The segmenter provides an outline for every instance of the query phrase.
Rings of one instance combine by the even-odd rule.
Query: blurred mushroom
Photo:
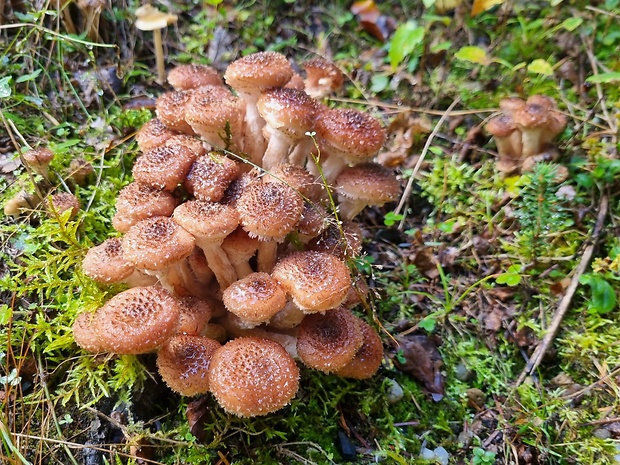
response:
[[[322,98],[331,93],[335,92],[341,88],[344,82],[344,75],[336,65],[332,62],[320,57],[306,62],[302,65],[306,72],[305,87],[305,92],[310,96],[318,99]]]
[[[158,76],[156,82],[161,85],[165,84],[166,78],[163,44],[161,30],[177,21],[177,16],[172,14],[162,12],[150,4],[146,4],[136,9],[135,14],[137,19],[136,24],[137,29],[144,31],[153,31],[154,48],[156,56],[157,72]]]
[[[185,90],[197,88],[209,85],[219,86],[223,86],[223,81],[216,70],[212,67],[207,65],[193,64],[183,64],[175,67],[168,72],[167,79],[170,85],[176,90]]]
[[[82,158],[75,158],[71,160],[69,167],[69,176],[77,185],[82,186],[86,185],[87,179],[90,175],[94,173],[94,169],[91,163]]]
[[[52,194],[48,199],[48,216],[53,217],[59,216],[68,211],[70,211],[69,218],[71,219],[76,216],[80,209],[80,204],[76,196],[70,193],[63,192]]]
[[[21,156],[24,162],[31,170],[49,180],[49,173],[48,168],[54,157],[54,153],[49,149],[45,147],[40,147],[26,151]]]

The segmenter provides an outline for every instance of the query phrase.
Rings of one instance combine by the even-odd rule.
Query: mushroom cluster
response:
[[[485,126],[486,131],[494,137],[498,153],[497,169],[501,172],[509,174],[530,170],[536,162],[545,159],[545,154],[551,147],[552,140],[564,130],[567,124],[567,117],[558,111],[555,100],[549,97],[541,95],[533,95],[526,100],[516,97],[505,98],[500,101],[500,114],[492,118]]]
[[[322,372],[360,379],[371,377],[379,368],[383,353],[381,340],[373,328],[350,311],[364,297],[364,281],[353,278],[345,261],[361,253],[361,234],[355,218],[366,205],[382,205],[397,198],[401,187],[394,173],[373,161],[385,140],[385,131],[377,119],[356,109],[330,108],[320,100],[343,84],[343,76],[335,65],[321,58],[304,64],[306,79],[296,74],[287,58],[276,52],[259,52],[231,62],[222,78],[209,66],[181,65],[170,71],[168,81],[174,90],[163,93],[156,102],[156,117],[138,131],[136,139],[141,152],[133,167],[133,181],[119,192],[113,226],[123,237],[109,239],[89,251],[82,265],[85,274],[102,283],[125,282],[130,288],[116,295],[94,313],[83,312],[74,323],[75,341],[87,351],[136,354],[157,351],[160,375],[174,391],[190,396],[211,392],[226,411],[242,416],[264,415],[288,404],[297,392],[299,375],[297,361]]]

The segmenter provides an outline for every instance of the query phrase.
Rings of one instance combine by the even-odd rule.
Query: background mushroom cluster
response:
[[[364,207],[394,201],[401,192],[395,173],[372,161],[386,140],[382,123],[364,111],[329,107],[320,100],[341,86],[344,78],[336,66],[322,58],[304,63],[305,78],[295,73],[287,57],[274,52],[259,52],[232,62],[222,77],[209,66],[181,65],[169,72],[168,81],[175,90],[163,93],[156,102],[156,118],[145,124],[135,136],[141,152],[133,167],[134,181],[119,192],[113,226],[123,236],[111,238],[90,250],[82,263],[85,274],[102,283],[125,282],[130,288],[116,295],[94,313],[82,312],[74,323],[75,342],[88,351],[131,355],[156,351],[160,375],[173,390],[188,396],[211,392],[226,411],[242,416],[263,415],[285,406],[297,393],[299,376],[297,362],[327,373],[362,379],[374,375],[384,355],[380,338],[372,327],[350,311],[364,295],[364,280],[352,275],[346,261],[361,252],[361,236],[354,218]]]

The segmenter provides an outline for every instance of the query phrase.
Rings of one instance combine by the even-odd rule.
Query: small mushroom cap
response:
[[[509,114],[502,114],[493,118],[485,125],[485,129],[490,135],[498,137],[507,137],[511,134],[517,129],[514,122],[513,117]]]
[[[268,321],[271,317],[284,308],[286,301],[286,293],[282,289],[276,279],[272,278],[268,273],[257,272],[249,275],[237,281],[223,291],[223,302],[228,310],[247,322],[259,324]]]
[[[251,237],[256,237],[260,240],[267,241],[271,240],[282,241],[289,232],[291,232],[301,217],[303,209],[303,202],[302,197],[289,187],[281,183],[269,182],[265,183],[258,180],[246,186],[236,204],[240,216],[241,224]]]
[[[196,199],[213,202],[217,202],[221,200],[231,182],[239,176],[240,169],[238,163],[226,157],[215,152],[211,152],[198,158],[192,165],[185,179],[184,186],[189,193],[195,196]]]
[[[371,377],[376,373],[380,366],[383,358],[383,348],[381,340],[375,330],[368,324],[360,319],[360,325],[362,332],[364,341],[362,345],[358,350],[352,360],[343,367],[334,371],[334,374],[344,377],[358,379],[367,379]]]
[[[137,158],[132,171],[135,181],[139,182],[158,189],[173,191],[179,184],[183,182],[196,158],[195,151],[180,144],[169,145],[158,146],[147,151]]]
[[[183,64],[177,66],[168,72],[167,80],[175,90],[188,90],[208,85],[223,86],[223,81],[218,72],[212,67],[207,65],[193,64]]]
[[[234,231],[239,224],[239,217],[237,212],[234,208],[227,205],[211,202],[206,202],[198,200],[190,200],[179,205],[175,210],[173,216],[174,220],[186,230],[198,238],[208,238],[211,242],[220,243],[226,236]]]
[[[69,218],[74,218],[80,210],[80,203],[76,196],[70,193],[65,192],[62,192],[51,195],[48,199],[48,203],[51,215],[60,215],[67,211],[70,211]]]
[[[77,184],[81,186],[86,185],[86,178],[90,175],[94,173],[94,169],[93,165],[89,162],[82,158],[75,158],[71,160],[69,167],[69,175],[72,180]]]
[[[323,314],[306,315],[299,326],[297,345],[297,351],[302,361],[309,367],[328,373],[341,369],[351,361],[364,342],[360,319],[356,317],[347,308],[341,308],[328,311]]]
[[[99,245],[94,247],[90,248],[83,260],[82,264],[82,268],[85,274],[96,281],[106,283],[113,283],[120,282],[127,278],[134,272],[135,268],[133,264],[123,258],[122,242],[120,238],[109,238]]]
[[[157,98],[156,105],[156,112],[158,119],[162,121],[169,129],[182,133],[191,135],[195,135],[195,132],[189,123],[185,119],[185,113],[194,92],[194,90],[186,91],[172,91],[163,93]]]
[[[338,307],[344,300],[352,283],[349,271],[345,263],[333,255],[324,252],[306,251],[293,253],[278,261],[273,269],[272,276],[278,280],[285,291],[291,296],[294,303],[307,313],[320,312]]]
[[[267,51],[254,53],[233,61],[227,68],[224,75],[224,78],[227,84],[238,92],[247,93],[259,93],[267,88],[284,86],[293,76],[293,69],[285,56],[276,52]]]
[[[227,412],[244,417],[250,417],[268,414],[286,406],[296,394],[299,386],[299,370],[294,360],[280,344],[271,340],[253,337],[239,337],[225,344],[213,354],[209,368],[209,382],[211,391],[219,403]]]
[[[296,191],[305,198],[313,200],[318,198],[318,193],[322,186],[312,174],[306,169],[300,166],[288,163],[280,163],[271,169],[262,178],[264,182],[281,182],[290,187]]]
[[[379,206],[397,199],[400,193],[401,188],[394,172],[376,163],[365,163],[345,168],[339,175],[335,182],[336,186],[335,189],[339,195],[349,199],[362,200],[368,205]]]
[[[336,65],[332,62],[323,58],[317,58],[306,62],[302,65],[306,72],[305,91],[311,96],[315,98],[320,98],[331,93],[335,92],[341,88],[344,82],[344,75]]]
[[[54,153],[48,148],[44,147],[40,147],[33,149],[29,150],[22,155],[23,160],[33,169],[38,172],[38,169],[42,167],[46,167],[50,164],[54,157]]]
[[[181,260],[189,255],[195,247],[195,240],[193,236],[175,222],[171,217],[153,217],[141,221],[132,226],[123,238],[122,246],[125,259],[134,264],[138,269],[151,270],[162,270]]]
[[[88,352],[95,353],[105,350],[102,345],[92,325],[92,321],[94,317],[94,314],[87,312],[82,312],[77,317],[74,322],[72,329],[74,338],[77,345]]]
[[[165,141],[180,133],[169,128],[158,118],[153,118],[142,126],[136,133],[135,138],[139,148],[143,152],[160,145],[164,145]]]
[[[205,330],[211,319],[214,311],[213,306],[209,301],[192,296],[186,296],[179,299],[180,315],[180,322],[177,331],[178,334],[199,335]]]
[[[548,124],[550,117],[550,110],[546,105],[534,104],[526,104],[523,108],[515,112],[513,116],[515,124],[522,129],[538,128],[546,126]]]
[[[304,137],[306,132],[311,131],[314,126],[314,122],[318,109],[318,103],[304,92],[290,88],[276,87],[267,90],[262,93],[257,102],[257,108],[260,114],[265,120],[267,125],[294,140],[298,140]]]
[[[150,4],[146,4],[140,7],[135,10],[136,20],[135,24],[137,29],[144,31],[152,31],[157,29],[161,29],[176,22],[178,18],[176,15],[163,12]]]
[[[172,390],[185,396],[192,396],[207,393],[209,389],[209,382],[208,369],[213,353],[222,346],[219,342],[213,339],[201,336],[182,335],[172,337],[162,345],[157,354],[157,364],[159,372],[165,382]]]
[[[109,352],[117,354],[137,354],[151,352],[162,344],[175,333],[179,320],[179,307],[177,302],[165,289],[155,286],[130,288],[115,296],[96,312],[92,322],[93,327],[104,349]]]
[[[141,183],[133,182],[124,187],[120,192],[116,201],[116,213],[112,219],[112,223],[115,229],[120,232],[127,232],[129,228],[141,220],[157,216],[170,216],[179,202],[171,192],[161,190]]]
[[[509,114],[513,113],[515,111],[520,110],[525,106],[526,102],[522,98],[516,97],[508,97],[500,100],[499,105],[500,108],[504,113]]]
[[[359,256],[361,252],[362,248],[363,233],[359,224],[352,221],[344,221],[340,228],[335,222],[329,223],[327,227],[316,237],[310,240],[307,245],[307,249],[327,253],[334,255],[342,260]]]
[[[370,115],[354,109],[330,109],[319,113],[315,123],[315,127],[319,144],[329,155],[336,155],[353,164],[366,161],[375,156],[385,142],[386,134],[379,121]]]

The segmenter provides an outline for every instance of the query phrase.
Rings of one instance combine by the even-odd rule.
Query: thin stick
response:
[[[517,386],[521,384],[527,376],[533,373],[538,367],[553,341],[561,323],[566,313],[570,306],[572,299],[579,284],[579,280],[582,274],[586,271],[598,241],[607,213],[609,201],[607,195],[603,195],[600,202],[597,219],[592,235],[590,244],[586,248],[579,263],[576,268],[570,283],[563,298],[557,308],[548,330],[543,339],[538,345],[520,375],[516,382]]]
[[[393,213],[398,214],[402,212],[413,187],[413,183],[433,140],[434,139],[443,123],[451,113],[454,108],[460,100],[456,99],[452,103],[445,111],[429,136],[417,161],[412,172],[402,196],[398,205]],[[402,216],[406,216],[404,212]]]

